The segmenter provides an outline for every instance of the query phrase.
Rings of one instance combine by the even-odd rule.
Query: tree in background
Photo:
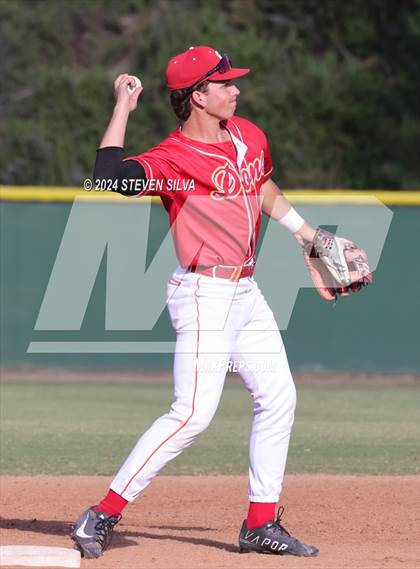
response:
[[[169,103],[163,72],[169,58],[192,45],[211,45],[230,54],[236,66],[251,66],[253,73],[239,82],[241,94],[238,112],[267,130],[275,165],[274,179],[283,187],[408,189],[420,186],[420,116],[417,98],[420,91],[420,0],[364,0],[317,0],[175,0],[0,0],[1,50],[0,136],[2,145],[0,183],[78,185],[92,172],[96,148],[113,106],[112,81],[122,71],[139,74],[145,87],[139,108],[128,124],[126,152],[140,152],[160,141],[177,123]]]

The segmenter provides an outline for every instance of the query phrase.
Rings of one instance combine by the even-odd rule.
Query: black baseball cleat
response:
[[[101,556],[104,550],[108,548],[111,542],[113,529],[116,524],[120,521],[122,515],[116,516],[110,516],[101,511],[94,511],[91,507],[81,514],[79,518],[72,527],[71,537],[75,543],[75,547],[79,550],[82,556],[88,558],[96,558]]]
[[[281,516],[285,508],[279,507],[276,521],[271,521],[259,528],[255,529],[248,529],[246,526],[246,521],[244,521],[239,535],[239,549],[240,553],[245,553],[252,552],[283,555],[289,555],[309,557],[313,557],[317,555],[319,551],[315,546],[309,546],[302,543],[291,535],[281,524]]]

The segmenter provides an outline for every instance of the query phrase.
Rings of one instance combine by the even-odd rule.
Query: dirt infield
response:
[[[420,481],[416,476],[393,477],[310,475],[288,475],[281,502],[287,506],[283,521],[286,527],[303,540],[320,548],[320,557],[308,559],[251,554],[240,555],[237,551],[237,534],[247,506],[245,477],[221,476],[206,477],[200,476],[158,477],[137,501],[125,510],[123,519],[116,530],[112,547],[99,560],[82,560],[81,568],[108,569],[175,569],[258,568],[367,569],[418,569],[420,565],[419,543]],[[74,476],[60,477],[19,477],[5,476],[0,479],[2,516],[0,525],[2,545],[42,545],[72,547],[68,535],[70,524],[85,506],[92,504],[106,491],[109,477]]]

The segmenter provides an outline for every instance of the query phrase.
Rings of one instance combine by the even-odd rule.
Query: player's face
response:
[[[225,82],[210,82],[206,92],[206,100],[205,109],[207,113],[218,118],[220,120],[225,120],[234,115],[236,108],[236,100],[240,93],[239,89],[230,80]]]

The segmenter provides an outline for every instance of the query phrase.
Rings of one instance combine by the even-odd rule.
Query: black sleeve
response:
[[[122,189],[122,179],[130,180],[134,179],[145,180],[147,179],[145,171],[141,164],[134,160],[129,160],[123,161],[123,148],[119,147],[106,147],[97,150],[96,160],[94,169],[93,178],[94,182],[99,179],[113,180],[118,182],[118,189],[112,190],[127,196],[137,196],[140,192],[136,190]]]

